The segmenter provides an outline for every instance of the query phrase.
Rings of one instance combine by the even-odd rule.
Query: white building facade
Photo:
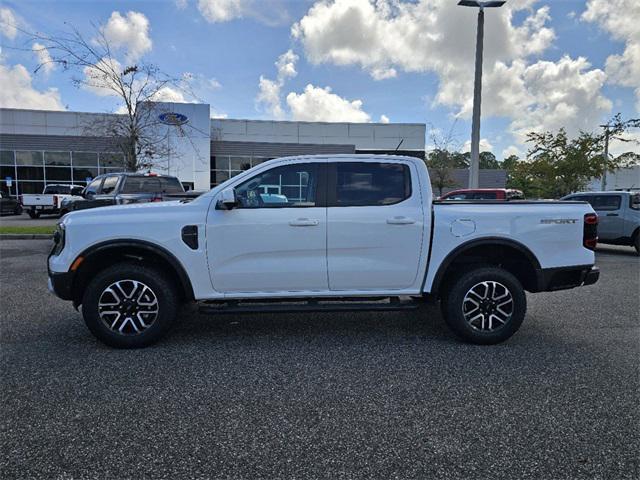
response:
[[[166,146],[164,158],[155,159],[155,172],[177,176],[186,187],[197,190],[207,190],[242,171],[266,160],[289,155],[347,153],[394,153],[424,158],[426,128],[424,124],[339,123],[211,119],[209,104],[154,103],[143,107],[151,109],[149,117],[155,120],[153,126]],[[47,183],[71,183],[83,185],[99,174],[122,171],[124,156],[117,140],[97,134],[95,125],[110,118],[113,114],[12,109],[0,109],[0,189],[12,195],[27,193],[41,193]]]

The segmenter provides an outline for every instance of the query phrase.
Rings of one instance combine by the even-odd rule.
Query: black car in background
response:
[[[186,193],[181,183],[176,177],[149,173],[145,174],[139,173],[116,173],[97,176],[83,191],[81,196],[65,199],[61,206],[61,215],[74,211],[104,206],[174,200],[185,198],[193,198],[198,195]]]
[[[23,209],[17,199],[12,197],[5,192],[0,192],[0,213],[3,215],[9,214],[10,215],[18,215],[22,214]]]

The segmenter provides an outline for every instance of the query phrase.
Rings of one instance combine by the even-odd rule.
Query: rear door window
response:
[[[403,201],[411,196],[411,179],[409,167],[405,164],[395,163],[355,162],[340,162],[333,164],[335,171],[335,188],[331,206],[375,206],[392,205]]]
[[[590,202],[594,210],[607,211],[612,211],[620,209],[621,201],[621,195],[594,195],[592,200]]]

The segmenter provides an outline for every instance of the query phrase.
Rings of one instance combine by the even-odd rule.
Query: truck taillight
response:
[[[598,238],[597,234],[598,216],[594,213],[589,213],[584,215],[583,245],[586,249],[595,250]]]
[[[58,199],[57,195],[53,195],[53,203],[54,207],[57,207],[58,203]]]

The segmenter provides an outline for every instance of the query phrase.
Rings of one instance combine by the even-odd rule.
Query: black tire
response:
[[[60,218],[62,218],[65,214],[69,213],[69,211],[65,209],[65,210],[60,211],[59,219]]]
[[[446,322],[453,332],[463,340],[471,343],[484,345],[495,344],[505,341],[517,332],[523,322],[526,311],[526,297],[523,287],[516,277],[504,269],[493,267],[481,267],[462,274],[449,284],[448,290],[441,300],[442,312]],[[498,298],[507,291],[511,298],[511,303],[501,304],[501,300],[486,301],[480,300],[484,287],[483,282],[488,282],[485,296]],[[476,297],[470,290],[480,291],[481,295]],[[481,304],[476,311],[474,303]],[[496,314],[496,305],[500,305],[500,309]],[[470,321],[475,315],[476,321]],[[509,316],[502,314],[506,311]],[[498,326],[491,329],[494,324]]]
[[[15,214],[13,215],[21,215],[23,212],[23,208],[22,206],[18,204],[15,209],[13,213]]]
[[[32,210],[31,209],[28,213],[29,217],[32,219],[37,219],[40,217],[40,213],[36,211]]]
[[[175,319],[179,306],[179,299],[175,283],[159,269],[131,263],[119,263],[100,271],[88,284],[84,293],[82,305],[82,313],[86,324],[90,331],[103,343],[116,348],[142,348],[150,345],[161,339],[170,328]],[[143,312],[144,318],[150,324],[145,329],[141,326],[139,316],[135,315],[136,308],[142,308],[135,302],[131,302],[135,306],[127,305],[120,307],[108,307],[109,310],[124,308],[125,314],[116,318],[124,318],[124,321],[119,321],[112,330],[108,324],[117,317],[104,313],[105,307],[103,306],[103,317],[100,316],[99,302],[103,293],[108,300],[115,301],[106,290],[117,282],[121,282],[125,289],[125,293],[129,293],[127,285],[134,287],[133,281],[139,282],[151,290],[153,297],[147,298],[148,303],[155,297],[157,304],[157,313],[152,322],[150,314]],[[134,313],[130,317],[126,317],[126,307],[132,308]],[[137,294],[132,288],[131,296],[137,298]],[[138,334],[134,329],[139,327],[141,330]],[[144,295],[142,291],[140,298]],[[137,317],[138,321],[134,322]]]
[[[636,253],[639,257],[640,255],[640,233],[637,233],[634,240],[633,245],[636,251]]]

